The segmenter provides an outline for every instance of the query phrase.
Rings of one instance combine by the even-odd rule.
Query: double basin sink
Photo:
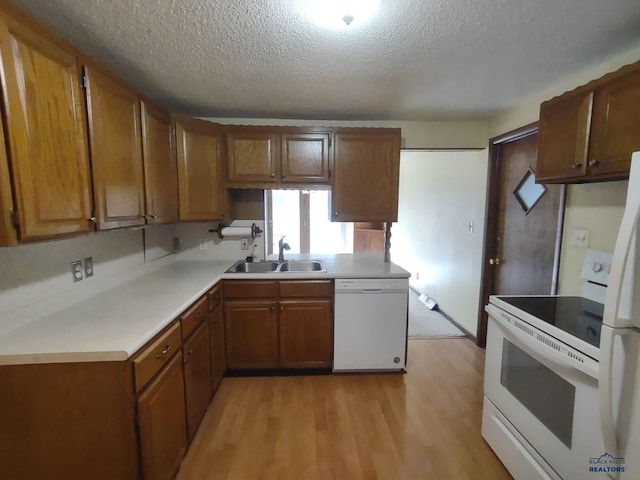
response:
[[[248,262],[244,260],[240,260],[229,268],[225,273],[288,273],[327,273],[326,266],[322,260],[293,260],[280,262],[278,261],[270,261]]]

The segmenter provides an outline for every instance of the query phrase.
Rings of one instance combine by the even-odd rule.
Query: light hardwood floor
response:
[[[480,435],[484,352],[467,339],[447,339],[409,340],[408,374],[387,374],[230,378],[225,378],[211,404],[178,475],[178,480],[359,480],[418,480],[511,479],[509,474]]]

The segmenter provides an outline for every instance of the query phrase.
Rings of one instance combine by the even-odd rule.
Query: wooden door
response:
[[[145,184],[146,216],[147,224],[175,223],[179,221],[177,166],[171,119],[169,113],[148,102],[141,102],[142,114],[142,130]]]
[[[6,246],[15,245],[17,242],[16,230],[13,225],[12,212],[14,208],[9,170],[8,159],[5,147],[6,146],[3,125],[0,121],[0,246]]]
[[[640,150],[640,69],[606,83],[596,90],[591,146],[589,160],[590,175],[616,175],[627,176],[630,168],[631,153]]]
[[[181,221],[194,221],[221,220],[225,218],[225,205],[221,171],[222,148],[223,136],[219,126],[210,122],[180,117],[176,119],[176,132],[179,190],[179,208]]]
[[[277,181],[276,175],[279,155],[278,134],[271,131],[267,131],[253,127],[232,129],[227,132],[228,161],[227,176],[229,182],[254,183],[273,183]]]
[[[213,393],[212,382],[210,350],[210,328],[208,322],[203,322],[191,338],[184,346],[184,367],[187,422],[187,429],[189,441],[193,439],[202,418],[208,406]]]
[[[538,158],[537,156],[536,174],[539,181],[554,181],[584,177],[587,172],[589,142],[592,126],[593,92],[588,91],[551,100],[542,104],[540,110]]]
[[[280,366],[284,368],[328,368],[332,367],[333,351],[333,334],[332,301],[328,300],[281,300],[279,310]]]
[[[345,133],[336,133],[334,151],[332,187],[332,202],[331,221],[397,221],[400,144],[400,130],[392,132],[369,131],[365,129],[361,132]]]
[[[329,147],[330,135],[318,133],[284,133],[281,138],[281,182],[286,183],[329,183]]]
[[[86,124],[83,98],[80,81],[81,74],[75,52],[64,45],[8,17],[2,16],[0,20],[0,52],[2,64],[2,99],[6,120],[8,147],[16,207],[19,218],[19,239],[24,240],[91,231],[95,228],[90,220],[92,207],[91,200]],[[8,186],[3,180],[3,189]]]
[[[222,307],[218,307],[210,313],[211,343],[211,369],[213,389],[216,390],[222,379],[226,370],[226,360],[224,322]]]
[[[142,474],[143,480],[170,480],[174,478],[186,451],[187,445],[187,438],[185,408],[184,381],[182,362],[183,356],[179,351],[168,366],[150,386],[146,389],[137,401],[139,430],[141,451]]]
[[[226,359],[227,367],[231,369],[245,369],[274,368],[278,367],[278,324],[276,308],[277,304],[276,300],[260,300],[248,301],[225,301],[224,306],[226,351]]]
[[[527,215],[514,196],[514,191],[529,169],[535,167],[537,148],[537,130],[534,125],[491,140],[490,195],[487,210],[486,248],[484,261],[483,300],[479,314],[477,341],[483,347],[486,340],[486,315],[483,310],[490,294],[515,295],[547,295],[555,293],[557,286],[557,273],[564,206],[564,185],[547,185],[547,191]]]
[[[145,221],[142,147],[139,97],[127,85],[98,72],[95,68],[85,66],[86,85],[95,209],[95,214],[99,230],[144,225]]]

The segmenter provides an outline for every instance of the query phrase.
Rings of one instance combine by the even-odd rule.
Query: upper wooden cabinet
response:
[[[346,129],[336,132],[333,154],[333,167],[331,211],[331,220],[340,222],[353,221],[396,221],[398,208],[399,168],[401,138],[400,129]]]
[[[147,223],[154,224],[179,222],[177,165],[171,119],[169,113],[150,103],[142,101],[141,103],[145,190],[146,210],[146,217]]]
[[[536,180],[542,183],[575,183],[626,178],[629,172],[631,153],[640,149],[640,62],[607,75],[584,86],[543,103],[540,110],[538,158],[536,168]]]
[[[227,217],[226,211],[227,205],[222,173],[223,143],[223,134],[219,125],[210,122],[181,117],[176,117],[176,134],[179,192],[179,203],[180,221],[191,221],[221,220]]]
[[[75,52],[71,48],[40,29],[32,28],[2,11],[0,15],[0,39],[2,99],[6,121],[6,136],[11,168],[13,193],[19,221],[18,239],[25,240],[92,231],[95,227],[91,222],[91,199],[85,113],[80,79],[81,75]],[[0,173],[4,198],[6,194],[6,168],[1,168]]]
[[[11,217],[13,209],[13,201],[11,191],[11,183],[5,146],[5,140],[2,122],[0,122],[0,246],[16,245],[17,241],[16,229],[14,228],[13,221]]]
[[[86,90],[88,111],[95,212],[98,229],[102,230],[123,227],[144,225],[144,188],[139,96],[126,85],[99,72],[94,68],[85,66]]]
[[[227,171],[227,179],[230,185],[235,186],[251,185],[272,188],[279,183],[296,184],[327,184],[330,177],[329,160],[330,133],[326,132],[307,131],[303,128],[235,126],[227,129],[228,166]]]

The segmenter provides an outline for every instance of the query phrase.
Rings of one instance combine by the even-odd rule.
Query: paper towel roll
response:
[[[245,226],[241,227],[237,226],[235,227],[225,227],[220,231],[220,235],[224,237],[252,237],[254,236],[253,232],[253,228],[250,226]]]

